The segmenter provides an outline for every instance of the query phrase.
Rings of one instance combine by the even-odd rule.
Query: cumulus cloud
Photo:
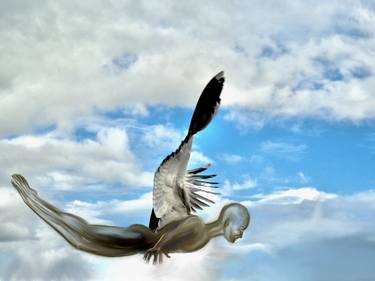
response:
[[[21,202],[15,193],[10,188],[0,187],[0,219],[1,223],[0,228],[0,242],[9,242],[21,240],[31,240],[34,238],[34,234],[30,227],[31,225],[29,221],[30,219],[32,222],[32,217],[30,213],[26,211],[23,207]]]
[[[41,244],[43,243],[34,243],[34,245],[25,242],[16,246],[20,247],[18,250],[14,249],[14,252],[7,251],[5,256],[0,257],[2,259],[6,258],[8,260],[8,264],[1,274],[2,278],[13,281],[24,280],[90,280],[91,272],[90,264],[78,253],[66,248],[46,247]]]
[[[0,187],[0,279],[13,281],[26,280],[89,280],[92,270],[89,260],[86,260],[85,256],[67,246],[65,242],[52,231],[47,225],[43,224],[35,214],[30,210],[26,206],[16,192],[7,187]]]
[[[153,164],[155,170],[164,158],[168,155],[176,150],[179,146],[187,133],[183,132],[174,128],[169,125],[155,124],[157,125],[142,125],[138,128],[140,128],[142,132],[138,141],[144,146],[139,150],[147,151],[146,157],[148,162]],[[198,166],[202,166],[209,163],[215,163],[212,159],[199,150],[198,140],[196,137],[193,142],[193,149],[190,155],[189,167],[194,168]]]
[[[58,3],[7,1],[2,5],[1,29],[0,38],[3,43],[0,76],[1,99],[0,106],[2,124],[0,134],[5,135],[28,131],[32,126],[63,125],[82,115],[91,115],[116,108],[128,110],[134,105],[134,114],[147,115],[144,105],[192,106],[208,79],[220,69],[227,70],[227,83],[223,95],[223,104],[234,106],[228,112],[230,119],[260,125],[271,116],[313,116],[321,118],[344,119],[358,121],[374,117],[374,101],[371,89],[374,85],[373,72],[374,10],[365,0],[360,3],[354,1],[322,3],[318,5],[312,1],[305,1],[300,4],[286,2],[282,5],[275,4],[238,2],[234,5],[224,2],[219,2],[204,8],[191,3],[180,5],[172,3],[161,6],[157,2],[137,3],[118,1],[109,2],[95,1],[89,5],[72,1]],[[246,118],[249,113],[258,114],[259,118]],[[241,24],[232,19],[237,18]]]
[[[92,223],[109,223],[114,224],[105,218],[112,215],[118,216],[129,217],[136,214],[138,216],[145,216],[150,214],[152,205],[152,192],[148,192],[143,194],[136,199],[122,200],[114,199],[107,201],[98,201],[94,203],[80,200],[76,200],[66,203],[66,210],[71,213],[77,214],[84,218]]]
[[[196,167],[214,163],[214,161],[204,154],[202,152],[196,151],[193,150],[191,153],[189,163],[189,167],[196,168]]]
[[[344,196],[323,192],[311,187],[306,188],[282,190],[259,196],[257,200],[242,202],[249,207],[252,217],[252,223],[244,241],[233,247],[226,247],[226,251],[242,252],[243,256],[235,261],[243,265],[247,263],[252,264],[252,268],[236,276],[240,280],[245,276],[251,280],[269,280],[278,276],[276,280],[371,280],[375,270],[365,257],[372,257],[374,246],[374,227],[370,222],[375,215],[373,204],[374,195],[372,191]]]
[[[19,0],[2,2],[0,12],[0,137],[0,185],[8,185],[11,173],[22,173],[29,178],[33,186],[63,191],[98,189],[116,184],[128,187],[152,187],[152,173],[141,165],[154,165],[150,154],[163,154],[178,146],[184,134],[171,126],[156,124],[140,126],[135,120],[103,118],[110,111],[140,119],[150,117],[150,106],[193,106],[206,82],[221,69],[225,70],[227,79],[222,96],[224,119],[235,122],[241,129],[261,128],[271,120],[304,117],[360,122],[375,117],[374,74],[374,6],[368,1],[329,1],[317,4],[313,1],[294,2],[259,1],[255,3],[219,1],[204,6],[189,2],[176,4],[173,0],[161,5],[156,1],[124,1],[56,2]],[[238,280],[250,279],[259,280],[372,280],[374,275],[369,263],[373,258],[374,227],[369,223],[374,218],[374,192],[345,196],[325,193],[311,187],[260,194],[243,203],[250,207],[253,221],[245,240],[227,248],[222,239],[202,252],[186,255],[178,255],[168,262],[175,267],[173,272],[165,265],[158,272],[154,267],[139,265],[140,257],[108,260],[74,252],[51,230],[42,224],[20,201],[17,195],[8,189],[0,189],[0,280],[119,280],[128,273],[133,279],[179,280],[180,275],[196,280]],[[146,213],[152,194],[148,191],[127,200],[75,200],[63,203],[68,211],[78,213],[94,222],[111,222],[113,218],[119,219],[126,213]],[[265,163],[265,156],[277,156],[289,160],[299,160],[307,148],[304,144],[270,141],[264,143],[250,161],[254,164]],[[273,167],[266,163],[265,171],[256,178],[228,182],[224,195],[254,187],[260,179],[277,180]],[[194,146],[192,162],[198,165],[213,161]],[[227,199],[223,198],[210,212],[200,214],[213,219]],[[235,155],[225,155],[223,161],[235,163],[243,160]],[[130,126],[140,129],[138,143],[132,139]],[[79,136],[73,132],[83,124],[89,136]],[[146,149],[147,162],[137,154],[138,144]],[[304,172],[297,172],[296,177],[303,185],[309,180]]]
[[[159,124],[152,126],[147,126],[144,131],[142,139],[146,146],[154,150],[159,151],[165,150],[171,152],[175,150],[183,139],[183,134],[179,131],[171,127]]]
[[[87,138],[81,141],[67,137],[59,137],[49,133],[41,135],[25,135],[13,138],[0,140],[0,149],[2,152],[2,159],[1,180],[8,183],[10,174],[19,173],[36,178],[35,184],[45,186],[53,186],[57,189],[66,190],[72,190],[91,185],[95,188],[96,184],[107,183],[114,183],[119,181],[131,187],[138,186],[152,186],[152,173],[144,171],[137,163],[136,159],[129,147],[129,143],[127,134],[125,130],[114,128],[106,128],[98,131],[94,140]]]
[[[162,265],[157,267],[144,263],[141,256],[138,256],[123,258],[111,261],[101,261],[101,269],[96,272],[97,276],[95,280],[100,281],[108,280],[108,279],[116,281],[124,280],[124,278],[137,281],[150,280],[150,279],[159,281],[168,280],[182,281],[183,280],[203,280],[205,281],[216,280],[217,276],[216,272],[218,265],[215,265],[215,262],[221,262],[221,258],[215,255],[215,251],[212,246],[208,246],[198,252],[185,254],[174,254],[170,259],[166,259]]]

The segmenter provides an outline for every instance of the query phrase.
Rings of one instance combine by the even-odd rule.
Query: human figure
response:
[[[143,225],[139,224],[135,224],[125,227],[90,224],[80,217],[76,215],[64,212],[41,198],[39,196],[35,190],[30,187],[26,179],[21,175],[13,175],[11,183],[21,196],[24,202],[41,218],[54,229],[70,244],[75,248],[82,251],[102,256],[114,257],[134,255],[135,254],[143,254],[146,262],[161,263],[164,255],[168,258],[170,253],[183,252],[192,252],[202,248],[213,238],[219,236],[224,236],[228,242],[234,243],[238,239],[242,237],[244,230],[248,227],[250,219],[248,210],[242,205],[238,203],[232,203],[224,206],[221,211],[217,219],[211,223],[205,224],[198,216],[190,215],[180,220],[171,222],[161,228],[155,232]]]

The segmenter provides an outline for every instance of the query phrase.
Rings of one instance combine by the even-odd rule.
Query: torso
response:
[[[195,216],[188,216],[188,217],[178,222],[173,222],[164,227],[160,231],[160,236],[164,233],[173,233],[174,239],[174,243],[170,243],[166,246],[170,252],[191,252],[200,249],[207,244],[209,240],[205,226],[205,225],[199,217]]]

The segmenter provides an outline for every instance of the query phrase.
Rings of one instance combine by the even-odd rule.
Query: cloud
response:
[[[22,240],[32,240],[34,236],[29,220],[32,220],[32,215],[26,211],[23,207],[21,202],[15,193],[8,188],[2,187],[0,189],[0,219],[1,223],[0,228],[0,242],[12,242]]]
[[[300,159],[303,154],[306,151],[307,147],[305,144],[295,144],[283,142],[264,141],[260,146],[260,151],[265,154],[272,155],[287,159],[288,160],[296,161]]]
[[[243,177],[244,179],[240,182],[232,182],[228,180],[228,179],[224,181],[224,185],[220,190],[221,194],[225,196],[230,196],[235,195],[236,191],[251,189],[255,188],[257,185],[257,181],[248,175],[244,175]]]
[[[336,195],[317,190],[317,189],[309,187],[303,187],[305,188],[291,189],[279,191],[276,191],[270,194],[265,195],[259,194],[253,197],[260,199],[254,203],[257,204],[261,204],[265,202],[280,204],[301,204],[304,200],[317,201],[324,201],[328,199],[335,198]]]
[[[90,266],[79,253],[73,252],[69,249],[63,248],[55,248],[43,247],[42,243],[37,243],[33,246],[29,245],[33,242],[29,242],[29,244],[25,243],[18,245],[23,250],[15,250],[15,253],[7,252],[8,264],[1,274],[2,278],[13,281],[20,280],[89,280],[91,275],[91,270]],[[4,256],[0,258],[6,258]]]
[[[375,217],[374,200],[374,190],[345,196],[323,192],[313,188],[299,188],[272,192],[261,196],[256,200],[242,202],[248,206],[252,216],[252,221],[248,232],[243,241],[232,247],[223,246],[226,252],[242,252],[241,257],[236,259],[237,266],[241,267],[251,263],[251,269],[243,271],[239,274],[232,273],[231,278],[237,277],[240,281],[244,276],[250,280],[269,280],[273,278],[280,280],[359,280],[371,280],[374,273],[374,269],[369,261],[373,255],[375,227],[369,222]],[[223,276],[223,280],[229,276]]]
[[[223,118],[233,122],[242,129],[260,129],[268,122],[282,122],[289,119],[314,118],[337,121],[363,122],[375,117],[374,78],[374,6],[368,1],[328,1],[317,4],[313,1],[273,3],[267,1],[230,3],[224,1],[204,6],[191,3],[160,2],[93,1],[89,3],[73,1],[55,2],[17,0],[3,1],[0,13],[0,40],[3,46],[0,61],[0,185],[9,185],[9,176],[16,172],[26,174],[33,186],[61,191],[104,190],[102,186],[151,187],[153,174],[147,170],[154,164],[151,153],[171,153],[170,147],[177,147],[183,134],[172,126],[139,124],[135,119],[150,117],[150,108],[179,107],[193,107],[206,82],[221,69],[225,70],[227,79],[222,96]],[[9,280],[97,280],[113,280],[122,278],[130,268],[133,279],[152,278],[179,280],[180,276],[198,279],[233,280],[237,279],[305,281],[342,280],[372,280],[374,273],[368,263],[373,260],[373,242],[374,192],[344,196],[326,193],[310,187],[259,195],[246,202],[254,219],[246,240],[219,251],[221,242],[203,253],[176,256],[171,262],[178,269],[172,272],[165,265],[159,276],[154,268],[139,265],[140,257],[109,260],[88,256],[72,250],[51,230],[39,222],[10,191],[0,191],[0,247],[0,279]],[[80,213],[92,221],[107,222],[120,219],[126,213],[145,213],[151,194],[147,191],[128,200],[79,200],[63,203],[69,210]],[[262,155],[254,155],[250,162],[267,165],[263,174],[252,180],[228,181],[228,192],[250,187],[265,178],[272,182],[278,181],[271,165],[264,163],[266,155],[294,161],[300,159],[308,147],[302,144],[270,141],[263,143]],[[197,164],[211,162],[210,157],[197,150],[191,155]],[[138,142],[133,140],[131,125],[140,129]],[[308,178],[303,172],[297,172],[296,178],[304,185]],[[114,112],[127,116],[119,120],[104,116]],[[207,216],[213,218],[219,212],[216,205]],[[240,158],[232,156],[225,160],[237,162]]]
[[[234,106],[229,108],[229,110],[225,112],[224,119],[225,120],[234,122],[241,131],[244,132],[248,131],[249,129],[258,130],[262,128],[263,128],[266,123],[270,118],[260,112],[256,112],[248,111],[246,108],[242,107],[238,108],[237,106]]]
[[[35,178],[35,184],[39,186],[54,186],[55,189],[66,190],[76,190],[84,186],[91,186],[95,189],[97,185],[104,183],[115,183],[119,181],[131,187],[144,186],[152,186],[152,173],[143,171],[129,147],[129,143],[127,131],[115,128],[102,128],[96,134],[94,139],[86,138],[81,141],[68,137],[53,136],[53,132],[41,135],[25,135],[9,139],[4,139],[0,140],[0,150],[3,151],[2,157],[1,180],[7,183],[11,174],[15,173],[19,173],[23,174],[29,178]]]
[[[202,152],[196,151],[193,150],[191,153],[189,163],[189,167],[196,168],[196,167],[205,165],[209,163],[211,164],[215,162],[214,161],[204,154]]]
[[[211,245],[197,252],[185,254],[173,254],[170,259],[166,259],[162,265],[157,267],[147,264],[145,264],[140,255],[131,257],[122,258],[110,261],[100,261],[101,269],[96,272],[98,281],[110,280],[119,281],[125,278],[136,281],[150,280],[150,279],[159,281],[166,280],[173,280],[177,281],[188,280],[203,280],[205,281],[216,280],[217,276],[215,272],[217,265],[215,265],[215,261],[220,263],[220,258],[215,256],[215,252]]]
[[[13,281],[24,280],[88,280],[91,275],[91,266],[89,261],[80,253],[67,246],[65,241],[58,237],[58,235],[39,219],[22,201],[18,194],[7,187],[0,187],[0,279]]]
[[[236,164],[244,160],[244,157],[236,154],[224,154],[219,157],[219,158],[229,164],[232,165]]]
[[[182,133],[172,127],[159,124],[151,126],[145,127],[142,139],[146,146],[150,147],[152,149],[159,151],[166,150],[171,152],[177,149],[184,137]]]
[[[141,142],[144,146],[141,150],[147,150],[148,161],[155,163],[155,168],[160,164],[162,159],[168,155],[176,150],[186,135],[182,132],[168,125],[157,124],[157,125],[141,125],[142,134],[140,137]],[[190,155],[189,166],[193,168],[204,165],[208,163],[214,163],[214,161],[202,152],[196,150],[198,147],[196,138],[193,143],[193,149]],[[151,158],[155,160],[151,160]]]
[[[89,5],[68,1],[52,4],[5,1],[3,5],[1,23],[0,38],[3,45],[0,74],[1,101],[0,108],[2,113],[0,135],[7,135],[28,132],[34,128],[55,124],[63,126],[72,122],[79,116],[91,116],[104,111],[149,105],[193,106],[204,85],[218,70],[225,69],[227,74],[227,84],[223,93],[223,106],[231,106],[228,115],[230,119],[249,126],[262,126],[263,122],[276,117],[314,117],[327,119],[360,121],[375,117],[374,102],[371,90],[374,86],[372,68],[374,57],[371,50],[374,42],[374,10],[365,0],[359,4],[352,1],[315,4],[312,0],[299,5],[288,1],[283,5],[271,5],[259,2],[251,5],[245,2],[238,2],[235,6],[221,1],[204,9],[191,3],[179,6],[172,3],[165,5],[150,3],[146,5],[117,1],[111,3],[95,1]],[[240,25],[233,20],[233,15],[242,20]],[[248,119],[250,115],[258,117]]]
[[[114,199],[106,201],[89,202],[80,200],[76,200],[66,203],[66,211],[74,214],[78,214],[87,220],[91,223],[107,223],[114,224],[105,218],[107,217],[115,215],[115,217],[122,216],[126,218],[127,217],[135,215],[140,216],[144,216],[149,215],[152,205],[152,192],[147,192],[134,199],[122,200]]]

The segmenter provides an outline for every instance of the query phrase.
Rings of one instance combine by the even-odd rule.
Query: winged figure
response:
[[[142,253],[146,262],[161,263],[164,256],[169,257],[169,253],[182,252],[191,252],[202,248],[213,238],[217,236],[224,236],[229,242],[233,243],[242,236],[250,221],[250,216],[247,208],[238,203],[232,203],[223,207],[217,219],[210,223],[205,224],[194,212],[215,203],[203,193],[215,193],[205,188],[215,188],[217,183],[208,180],[216,175],[201,175],[210,165],[187,171],[194,135],[205,128],[215,116],[220,103],[220,96],[224,82],[224,73],[220,72],[209,81],[199,99],[192,117],[187,135],[176,150],[164,159],[155,173],[154,179],[153,204],[150,220],[149,227],[140,224],[136,224],[124,227],[90,224],[79,216],[65,212],[39,197],[38,193],[31,187],[22,175],[13,175],[11,182],[23,200],[35,213],[55,230],[70,244],[77,249],[97,255],[115,257]]]
[[[199,99],[192,117],[187,135],[178,148],[164,159],[156,171],[154,178],[153,201],[153,210],[151,215],[149,227],[155,229],[162,227],[172,221],[181,219],[190,215],[191,213],[208,206],[215,202],[198,193],[216,193],[201,188],[203,187],[214,187],[218,183],[205,180],[217,176],[215,175],[199,175],[208,168],[209,164],[203,167],[188,171],[186,170],[189,161],[194,135],[205,128],[214,117],[218,109],[220,102],[220,95],[222,91],[224,83],[224,72],[219,72],[216,76],[211,79],[204,89]]]

